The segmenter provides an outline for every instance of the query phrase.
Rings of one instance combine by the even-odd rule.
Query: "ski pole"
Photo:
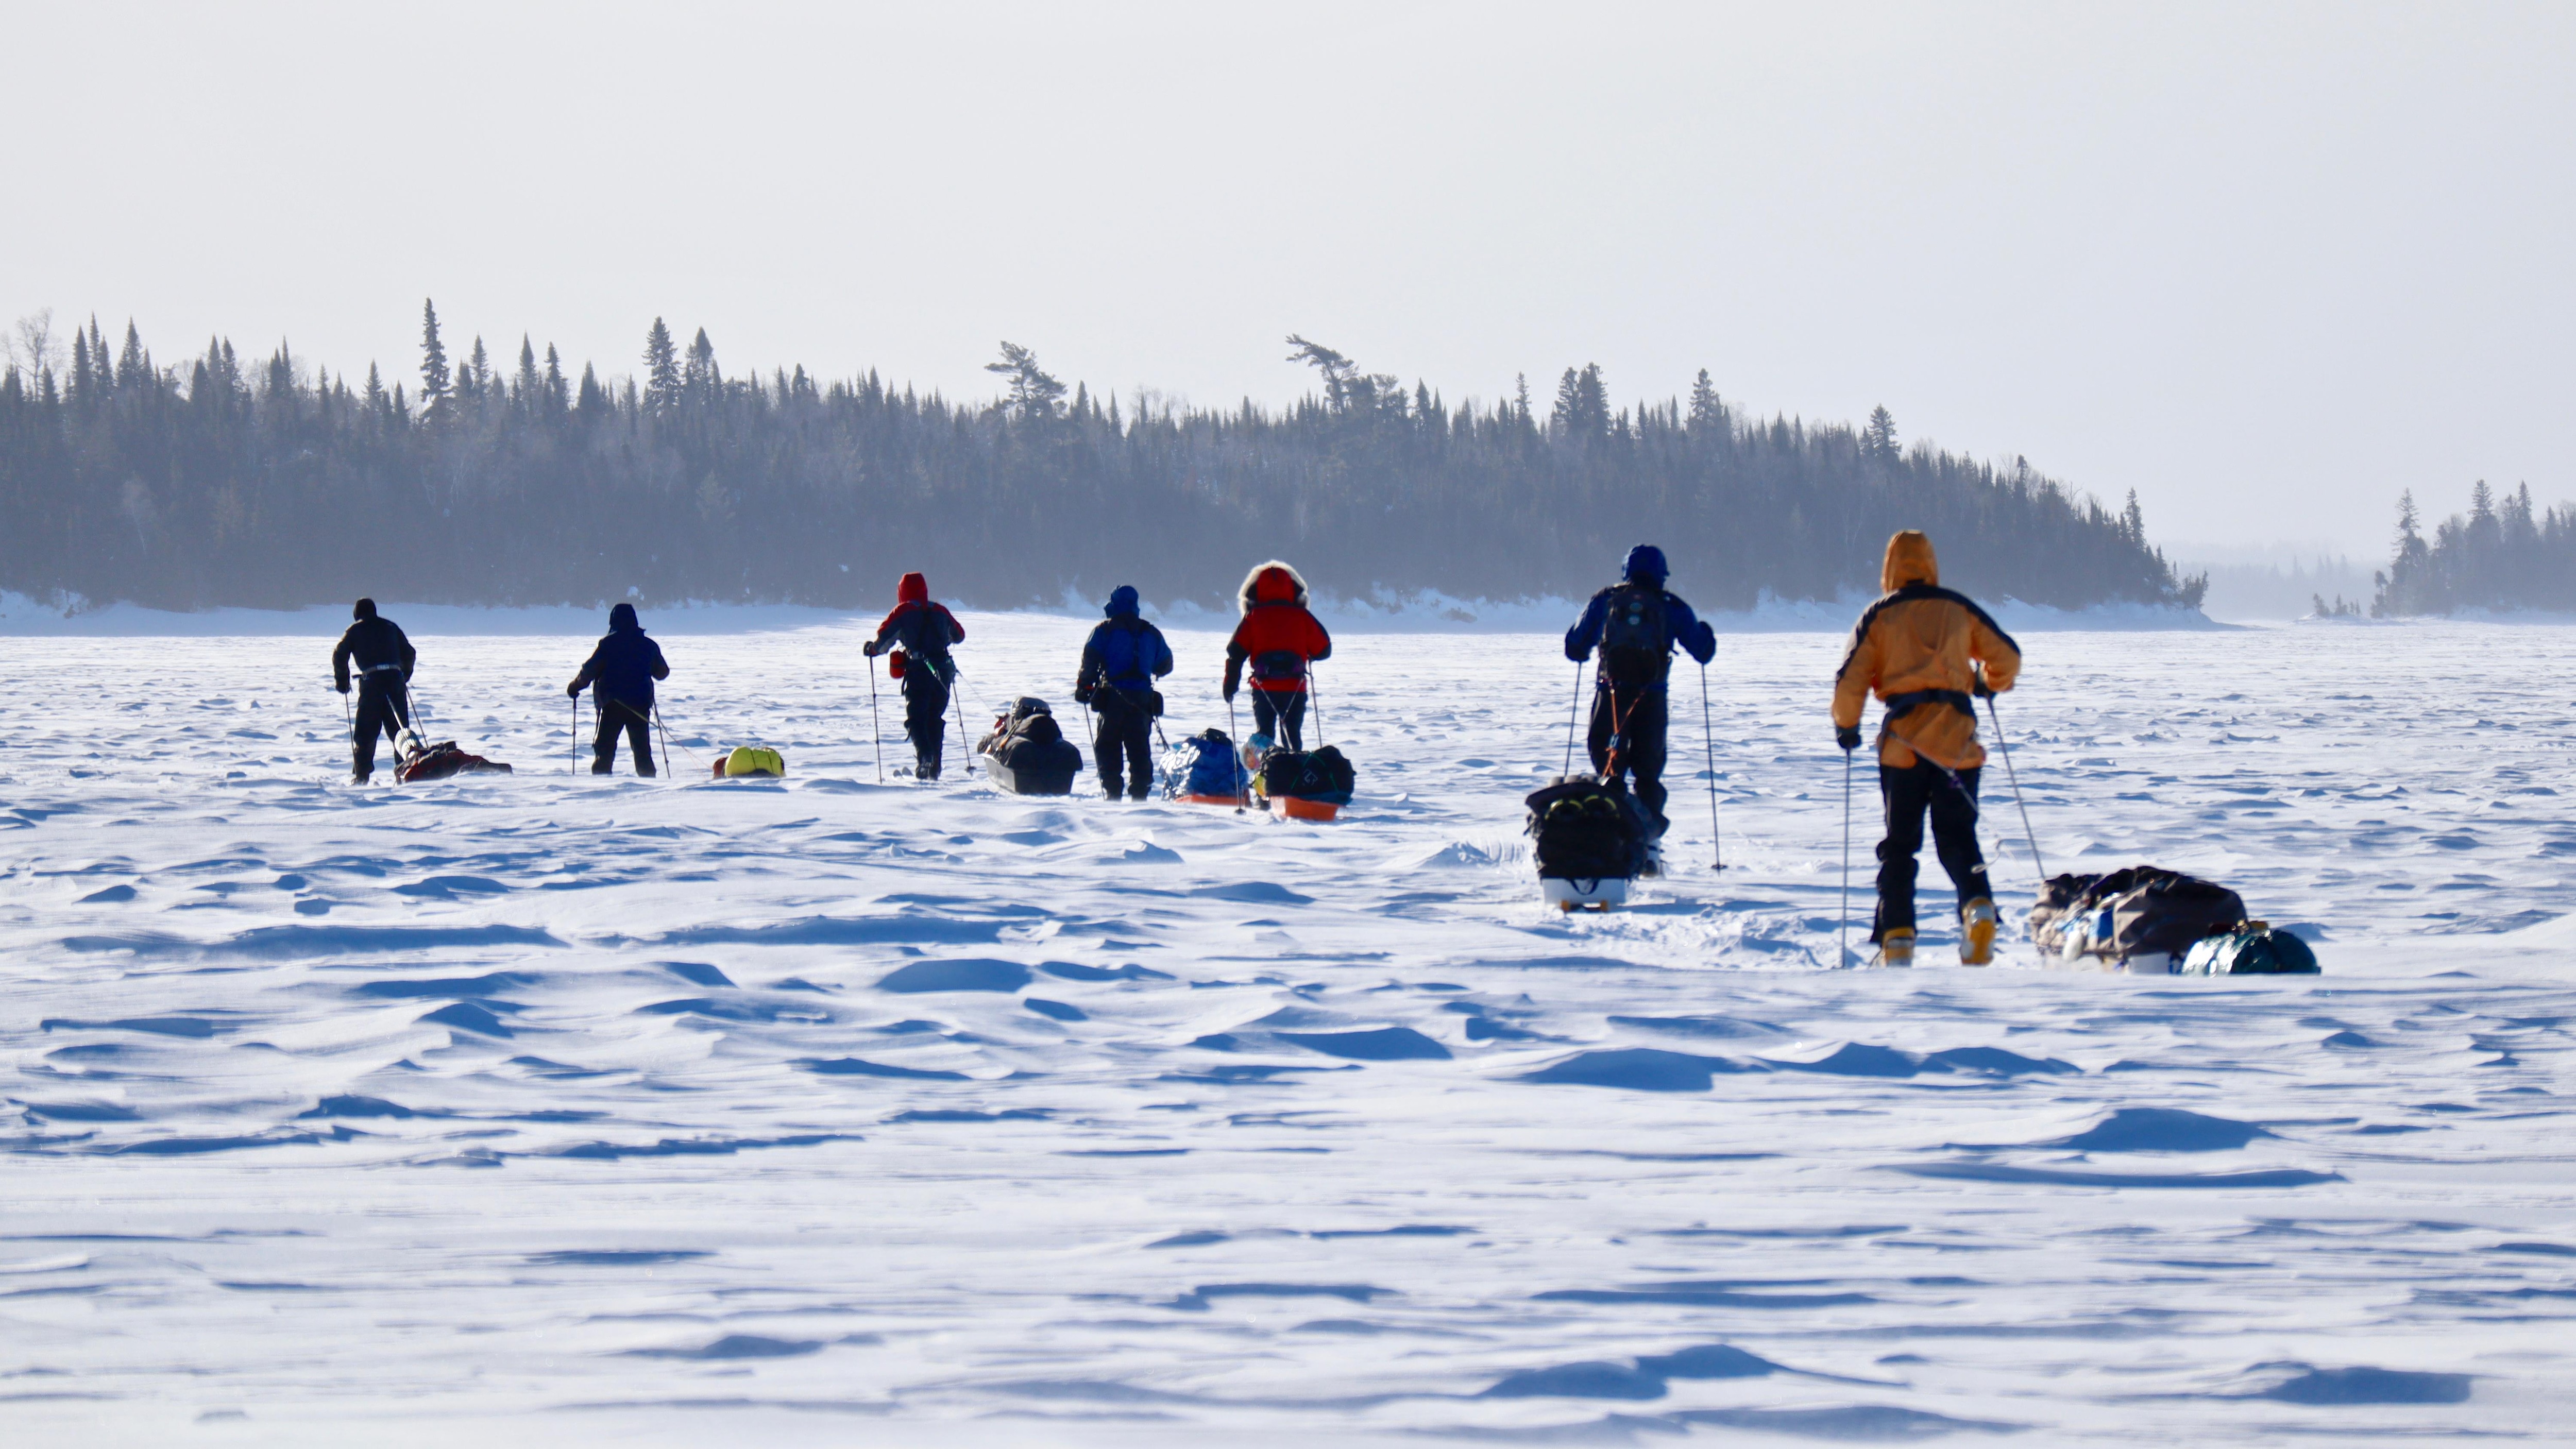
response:
[[[1564,766],[1561,770],[1561,776],[1571,775],[1571,758],[1574,745],[1576,722],[1579,717],[1582,695],[1583,661],[1577,660],[1575,664],[1574,693],[1569,709]]]
[[[875,656],[871,655],[867,657],[871,691],[872,740],[877,784],[883,785],[884,781],[882,758],[882,737],[881,716],[879,712]]]
[[[578,775],[579,767],[578,714],[579,696],[576,692],[569,697],[568,702],[571,708],[571,717],[569,722],[570,738],[570,754],[567,772]]]
[[[1307,691],[1309,702],[1315,717],[1319,750],[1327,743],[1323,714],[1320,703],[1320,693],[1317,687],[1317,680],[1310,663],[1307,680]]]
[[[2017,807],[2025,825],[2025,832],[2039,876],[2041,893],[2045,895],[2048,876],[2036,842],[2035,832],[2032,828],[2025,801],[2018,785],[2017,774],[2012,763],[2008,740],[2001,725],[1992,693],[1987,693],[1986,700],[1990,719],[1994,725],[1998,744],[2006,764],[2008,777],[2015,795]]]
[[[1838,914],[1837,968],[1847,964],[1849,957],[1847,946],[1849,911],[1850,844],[1851,836],[1851,787],[1852,753],[1846,748],[1843,787],[1843,830],[1840,902]]]
[[[1712,727],[1710,723],[1710,711],[1706,664],[1701,664],[1703,702],[1703,732],[1707,763],[1707,774],[1712,822],[1713,869],[1723,871],[1722,840],[1719,831],[1718,800],[1715,785]]]
[[[1249,781],[1243,769],[1239,752],[1240,746],[1233,742],[1238,727],[1233,698],[1229,695],[1226,700],[1228,711],[1228,744],[1231,767],[1238,780],[1238,814],[1247,813],[1249,800]]]
[[[665,774],[672,774],[675,770],[667,724],[657,701],[651,706],[652,721],[661,738],[661,768]]]
[[[342,693],[344,704],[344,720],[346,724],[346,736],[351,753],[354,773],[356,754],[356,738],[354,726],[354,710],[347,691],[343,689]]]
[[[965,774],[971,778],[974,773],[974,753],[969,738],[962,692],[952,686],[952,703],[955,707],[960,729],[960,748],[964,752]]]

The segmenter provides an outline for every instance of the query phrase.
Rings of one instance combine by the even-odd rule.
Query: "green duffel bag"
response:
[[[2263,921],[2247,921],[2237,928],[2207,937],[2194,944],[2182,959],[2177,975],[2316,974],[2322,969],[2308,944],[2286,931],[2276,930]]]

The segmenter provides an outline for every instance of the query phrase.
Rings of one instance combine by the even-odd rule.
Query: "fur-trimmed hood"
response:
[[[1255,606],[1289,604],[1302,608],[1309,604],[1310,591],[1306,582],[1297,571],[1284,562],[1274,560],[1257,565],[1248,574],[1239,592],[1239,611],[1247,615]]]

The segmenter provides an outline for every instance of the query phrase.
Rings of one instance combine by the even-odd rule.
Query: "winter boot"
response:
[[[1910,967],[1914,962],[1915,932],[1910,928],[1896,928],[1886,932],[1880,944],[1880,953],[1875,964],[1886,967]]]
[[[1961,964],[1967,966],[1985,966],[1992,962],[1993,944],[1998,924],[1996,908],[1990,898],[1981,897],[1967,903],[1962,909]]]
[[[927,781],[938,781],[941,773],[941,759],[938,755],[924,754],[918,757],[915,775],[918,780]]]

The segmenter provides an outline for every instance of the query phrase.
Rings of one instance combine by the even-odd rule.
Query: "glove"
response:
[[[1237,687],[1229,684],[1221,691],[1223,700],[1229,704],[1233,703],[1237,694]]]
[[[1976,672],[1970,692],[1975,699],[1990,699],[1995,697],[1996,692],[1987,681],[1984,670],[1980,668]]]
[[[1835,738],[1836,744],[1847,753],[1856,749],[1861,743],[1861,733],[1857,726],[1837,727]]]
[[[576,682],[567,686],[567,697],[577,698],[580,694],[583,686]]]
[[[1092,702],[1094,695],[1093,686],[1083,685],[1077,687],[1073,694],[1077,703],[1087,706]]]
[[[335,681],[334,687],[336,691],[345,694],[349,693],[351,689],[351,685],[345,680]]]
[[[863,645],[862,655],[871,659],[878,657],[881,651],[878,644],[873,640]]]

